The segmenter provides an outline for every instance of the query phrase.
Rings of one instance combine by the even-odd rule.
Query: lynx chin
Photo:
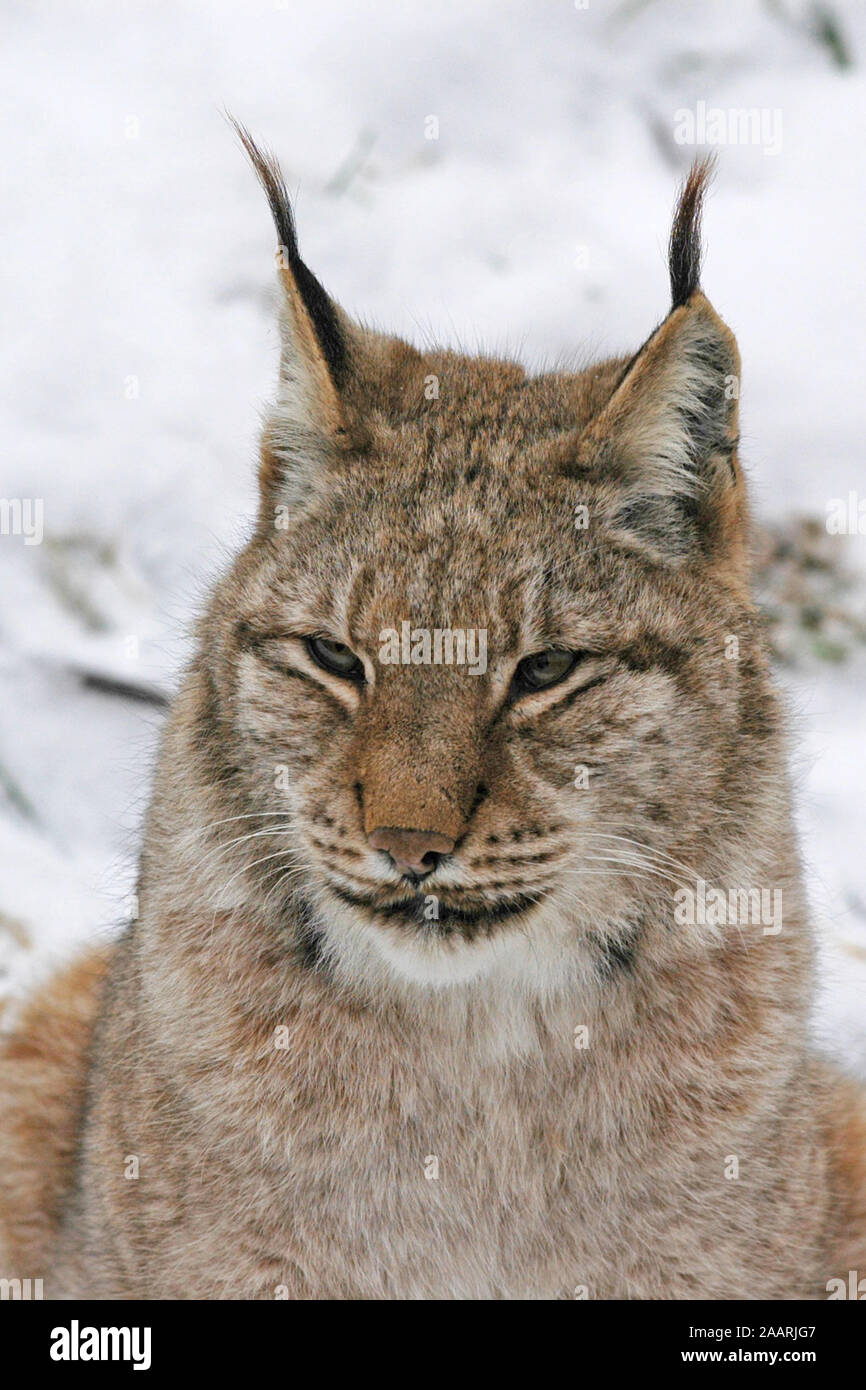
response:
[[[81,958],[21,1008],[0,1059],[0,1268],[8,1278],[44,1276],[46,1297],[421,1299],[655,1298],[817,1298],[866,1264],[866,1104],[859,1090],[810,1044],[814,948],[792,824],[784,724],[751,591],[747,490],[738,454],[739,356],[734,336],[700,289],[700,212],[709,166],[697,162],[679,194],[670,240],[671,308],[633,355],[534,376],[514,361],[417,348],[351,320],[303,262],[279,166],[239,130],[276,222],[282,339],[278,389],[261,438],[260,507],[250,539],[214,591],[164,737],[141,858],[137,916],[111,949]],[[675,895],[700,883],[726,903],[743,889],[785,906],[778,932],[702,912],[675,920]],[[483,635],[463,662],[412,658],[417,635]],[[380,660],[380,634],[401,638],[408,624],[410,660]]]

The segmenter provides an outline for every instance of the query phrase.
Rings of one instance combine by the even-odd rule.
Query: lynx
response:
[[[351,321],[303,262],[279,166],[240,131],[277,225],[282,334],[279,389],[261,439],[260,507],[250,540],[215,590],[164,736],[140,864],[139,914],[112,949],[81,959],[19,1013],[0,1067],[0,1271],[44,1278],[47,1297],[299,1299],[817,1298],[866,1262],[866,1104],[857,1086],[816,1053],[810,1040],[814,948],[792,824],[784,724],[750,587],[748,503],[736,438],[740,368],[736,342],[699,287],[700,220],[709,167],[696,163],[681,190],[670,239],[671,310],[633,356],[531,376],[516,362],[416,348]],[[486,665],[379,660],[383,635],[419,630],[485,633]],[[701,884],[726,901],[778,893],[781,920],[770,934],[735,913],[676,920],[676,894]]]

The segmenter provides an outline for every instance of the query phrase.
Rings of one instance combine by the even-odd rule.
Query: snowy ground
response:
[[[87,936],[112,930],[127,908],[160,710],[86,684],[82,673],[170,692],[185,651],[184,630],[216,566],[245,533],[252,508],[257,414],[274,378],[276,341],[271,312],[272,234],[263,200],[220,112],[226,106],[280,153],[297,203],[304,255],[347,309],[412,337],[512,349],[531,364],[635,347],[666,309],[664,246],[673,191],[695,148],[678,142],[683,110],[757,108],[766,138],[725,147],[707,221],[706,289],[738,334],[744,359],[744,449],[759,514],[770,522],[796,511],[825,518],[829,500],[866,487],[862,461],[866,244],[863,133],[866,116],[866,6],[850,0],[821,5],[750,0],[443,3],[214,2],[7,0],[3,13],[5,210],[0,274],[5,302],[2,496],[44,500],[44,543],[0,534],[0,948],[14,973],[46,964]],[[781,673],[791,691],[802,826],[816,915],[826,945],[827,989],[819,1025],[833,1045],[866,1071],[866,892],[862,731],[866,654],[836,664],[811,659]],[[839,539],[855,569],[866,576],[866,538]]]

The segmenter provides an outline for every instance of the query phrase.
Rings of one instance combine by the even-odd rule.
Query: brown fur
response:
[[[0,1249],[4,1262],[3,1277],[41,1279],[53,1257],[65,1197],[69,1187],[78,1145],[86,1080],[86,1069],[94,1019],[110,957],[106,951],[92,951],[71,963],[30,1000],[3,1042],[3,1085],[0,1089]]]
[[[48,1279],[49,1293],[125,1297],[368,1298],[823,1297],[828,1280],[866,1256],[863,1098],[811,1051],[813,950],[790,814],[784,726],[748,581],[748,509],[736,450],[737,344],[697,286],[697,225],[706,170],[689,181],[675,224],[672,313],[633,358],[531,378],[517,364],[414,349],[352,325],[307,277],[276,166],[248,143],[289,253],[280,391],[264,435],[261,508],[255,535],[215,591],[189,673],[166,730],[141,863],[140,915],[117,946],[91,1049],[49,996],[1,1063],[17,1124],[4,1137],[6,1263]],[[674,892],[698,879],[727,889],[780,888],[783,927],[679,925]],[[414,627],[483,629],[489,636],[488,668],[383,663],[380,634],[408,619]],[[34,1146],[22,1114],[22,1062],[56,1098],[58,1061],[38,1033],[54,1015],[72,1073],[57,1147]],[[367,839],[380,827],[457,842],[421,882],[407,881]],[[582,654],[560,684],[531,693],[515,682],[524,657],[550,648]],[[346,644],[363,661],[364,682],[321,670],[304,639],[311,635]]]

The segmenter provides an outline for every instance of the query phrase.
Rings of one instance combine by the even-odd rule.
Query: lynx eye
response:
[[[304,642],[309,655],[324,670],[347,679],[364,680],[364,668],[358,657],[345,645],[329,639],[318,637],[307,637]]]
[[[579,659],[577,655],[564,649],[549,649],[524,658],[518,665],[514,677],[513,686],[517,694],[526,694],[544,689],[554,685],[563,680],[573,669]]]

